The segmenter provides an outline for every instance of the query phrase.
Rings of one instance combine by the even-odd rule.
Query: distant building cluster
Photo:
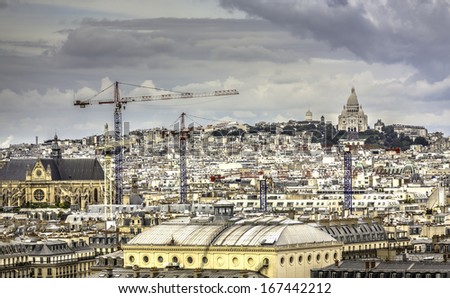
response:
[[[426,138],[428,135],[428,133],[426,128],[422,126],[405,125],[399,124],[393,124],[394,128],[394,133],[395,131],[398,135],[403,134],[409,137],[413,140],[415,140],[415,138],[420,137]]]
[[[194,123],[186,128],[186,164],[180,162],[180,130],[170,128],[155,128],[130,131],[130,123],[126,124],[123,142],[123,162],[121,170],[123,191],[122,204],[115,203],[115,145],[111,145],[112,134],[106,126],[103,134],[76,140],[54,138],[42,143],[13,145],[0,151],[0,277],[94,277],[98,278],[175,277],[302,277],[328,278],[339,277],[429,277],[436,278],[449,277],[450,225],[450,140],[441,133],[429,133],[425,127],[403,124],[386,125],[380,118],[371,128],[353,87],[335,126],[323,116],[316,120],[309,109],[304,118],[280,123],[261,122],[251,125],[232,122],[204,125]],[[398,135],[398,142],[420,140],[406,148],[381,146],[377,139],[384,137],[389,126],[390,139]],[[182,171],[187,176],[187,202],[180,201]]]

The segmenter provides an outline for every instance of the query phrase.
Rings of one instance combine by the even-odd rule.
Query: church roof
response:
[[[64,181],[69,180],[102,180],[104,176],[103,170],[97,159],[39,159],[46,170],[48,167],[51,169],[52,179],[56,181],[60,180]],[[11,160],[5,163],[0,169],[0,180],[13,180],[26,181],[26,171],[33,169],[38,159],[19,159],[17,160]]]
[[[32,169],[36,163],[36,159],[22,159],[20,160],[12,160],[8,162],[5,163],[0,169],[0,180],[25,180],[26,176],[26,172],[27,168]]]
[[[359,106],[359,104],[355,90],[354,86],[351,90],[351,94],[348,99],[347,101],[347,105],[348,107],[351,106],[357,106],[355,107]]]

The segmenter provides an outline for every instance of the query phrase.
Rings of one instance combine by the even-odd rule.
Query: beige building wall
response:
[[[82,209],[88,204],[95,204],[102,203],[101,192],[103,180],[93,180],[53,181],[45,174],[40,174],[40,178],[34,180],[33,175],[28,175],[26,181],[0,181],[0,206],[16,206],[21,207],[28,203],[46,203],[53,206],[57,203],[67,202],[73,205],[78,204]]]
[[[360,242],[350,243],[343,246],[343,252],[349,252],[362,253],[365,251],[376,249],[376,250],[381,249],[387,249],[389,245],[387,240],[383,241],[364,242]]]
[[[446,235],[447,231],[447,226],[445,225],[423,225],[422,228],[420,235],[422,237],[426,237],[430,239],[432,239],[434,235],[440,235],[438,236],[445,235]]]
[[[334,264],[334,259],[340,260],[342,255],[341,246],[337,247],[329,247],[325,246],[323,247],[306,247],[300,250],[296,249],[288,251],[279,252],[277,256],[276,273],[274,276],[270,276],[268,277],[287,278],[310,278],[310,270],[316,268],[322,268]]]
[[[310,270],[313,268],[321,268],[333,264],[335,259],[341,259],[342,253],[341,244],[329,244],[310,245],[298,245],[291,247],[205,247],[186,246],[182,247],[158,246],[124,246],[124,267],[131,267],[136,266],[140,268],[164,268],[174,265],[189,269],[245,270],[256,271],[268,277],[276,278],[303,278],[310,277]]]

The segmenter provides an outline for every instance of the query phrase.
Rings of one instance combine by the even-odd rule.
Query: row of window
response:
[[[117,244],[117,242],[118,242],[116,237],[109,237],[107,238],[103,237],[95,237],[91,238],[90,239],[90,244]]]
[[[313,253],[312,255],[311,253],[306,256],[306,260],[309,265],[313,262]],[[304,261],[304,257],[303,255],[299,255],[297,259],[298,265],[303,265]],[[315,257],[315,259],[317,263],[321,262],[322,258],[322,254],[321,253],[317,253]],[[328,263],[330,260],[330,254],[327,252],[323,255],[324,261]],[[294,256],[291,255],[289,258],[289,265],[294,265],[295,260]],[[280,258],[280,265],[284,266],[286,262],[286,260],[284,256]],[[333,258],[334,260],[338,259],[338,253],[334,251]]]
[[[23,270],[14,270],[0,273],[0,278],[26,278],[30,277],[29,269],[25,269]]]
[[[130,233],[133,234],[139,234],[143,231],[142,230],[141,228],[137,228],[136,231],[134,228],[130,228]]]
[[[21,257],[16,257],[4,259],[0,259],[0,266],[5,266],[15,265],[19,263],[27,262],[28,258],[25,256],[19,256]]]
[[[179,260],[177,256],[173,256],[170,260],[166,260],[163,256],[158,256],[157,258],[157,262],[161,264],[165,262],[179,263]],[[247,265],[251,266],[255,265],[255,260],[251,257],[250,257],[246,259]],[[235,257],[233,257],[231,261],[234,266],[238,266],[240,262],[239,258]],[[194,263],[194,259],[191,255],[186,258],[186,262],[189,264],[193,264]],[[224,261],[222,257],[218,257],[216,261],[219,265],[223,265]],[[204,256],[203,258],[202,256],[202,263],[206,265],[209,261],[208,257]],[[147,256],[143,256],[142,260],[145,264],[149,263],[149,257]],[[133,263],[137,260],[135,258],[133,255],[129,256],[129,260],[132,264]],[[267,258],[262,262],[267,266],[269,262]]]
[[[296,206],[317,207],[321,207],[340,206],[341,202],[336,201],[320,202],[310,202],[307,201],[303,202],[267,202],[267,207],[292,207]],[[392,201],[377,202],[357,201],[353,201],[351,206],[366,208],[378,206],[383,207],[381,206],[389,207],[387,206],[394,207],[398,207],[396,203]],[[247,202],[237,202],[236,205],[238,207],[258,207],[260,203],[256,202]],[[374,204],[370,207],[369,204]]]
[[[90,254],[80,254],[78,257],[74,255],[63,255],[52,257],[41,257],[37,258],[32,256],[31,260],[33,264],[45,264],[58,263],[70,261],[75,261],[81,258],[86,258],[91,256]],[[12,266],[17,265],[20,263],[28,262],[29,260],[26,256],[22,256],[20,257],[10,258],[4,259],[0,259],[0,266]],[[92,255],[93,258],[93,253]]]
[[[71,274],[75,274],[80,271],[89,271],[90,267],[88,263],[83,263],[79,265],[81,266],[80,267],[78,271],[77,265],[70,266],[66,267],[48,268],[46,269],[47,275],[48,276],[52,276],[53,274],[56,276]],[[39,268],[37,268],[37,276],[42,276],[43,273],[45,269]]]
[[[79,259],[74,255],[70,254],[72,255],[61,255],[53,257],[38,257],[40,258],[33,257],[32,260],[33,263],[42,263],[40,264],[49,263],[56,263],[70,261],[75,261]]]
[[[341,241],[347,243],[359,242],[364,241],[362,242],[371,241],[382,241],[386,240],[386,238],[384,234],[360,235],[350,235],[338,235],[332,234],[333,237],[339,241]]]
[[[373,244],[373,247],[372,246],[372,244],[365,244],[364,247],[364,249],[362,245],[359,245],[358,247],[358,251],[370,249],[377,249],[377,243]],[[382,243],[378,243],[378,249],[385,248],[386,248],[386,243],[384,242]],[[355,245],[351,246],[348,246],[348,251],[355,251]],[[346,249],[345,245],[343,248],[343,251],[347,250]]]
[[[448,275],[445,273],[437,272],[431,273],[427,272],[423,273],[401,272],[335,272],[319,271],[317,275],[318,278],[444,278]]]

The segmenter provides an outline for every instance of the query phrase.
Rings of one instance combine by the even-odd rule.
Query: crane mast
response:
[[[186,156],[186,133],[187,133],[185,125],[185,115],[184,111],[181,115],[180,141],[180,198],[179,202],[184,205],[187,201],[187,179]]]
[[[267,182],[264,176],[259,182],[260,182],[260,211],[265,212],[267,212]]]
[[[352,187],[352,155],[350,149],[351,148],[345,148],[344,155],[344,210],[348,212],[350,216],[352,213],[352,198],[353,194]]]
[[[352,168],[352,152],[353,146],[349,145],[344,148],[344,212],[348,212],[348,215],[352,215],[352,207],[353,203],[352,202],[353,198],[352,175],[353,177]],[[354,141],[359,139],[359,135],[357,131],[348,131],[348,141]]]
[[[120,96],[119,91],[118,82],[115,82],[114,87],[114,100],[115,104],[114,117],[114,135],[116,144],[115,151],[114,159],[115,165],[115,204],[121,204],[123,196],[123,180],[122,176],[123,162],[123,157],[122,134],[122,105],[120,101]]]
[[[123,155],[122,132],[122,109],[126,103],[137,102],[179,99],[184,99],[200,97],[239,95],[238,91],[234,89],[226,90],[219,90],[211,92],[196,93],[192,92],[182,92],[154,95],[131,97],[120,97],[119,88],[120,83],[116,81],[114,84],[114,95],[113,99],[95,99],[75,100],[74,105],[84,109],[87,105],[100,104],[115,104],[114,115],[114,128],[115,148],[114,152],[115,182],[115,204],[122,204],[123,192]],[[180,168],[181,174],[180,179],[180,203],[186,203],[187,199],[187,186],[186,163],[186,131],[184,118],[185,114],[183,112],[182,117],[182,131],[180,137]]]
[[[104,182],[103,189],[104,203],[105,207],[104,210],[105,214],[105,218],[112,218],[111,214],[112,210],[113,190],[112,191],[113,185],[112,180],[115,176],[112,172],[113,169],[112,164],[112,159],[115,148],[110,139],[108,130],[108,126],[106,123],[104,131],[104,147],[100,147],[103,149],[104,159],[103,163],[104,171]]]

